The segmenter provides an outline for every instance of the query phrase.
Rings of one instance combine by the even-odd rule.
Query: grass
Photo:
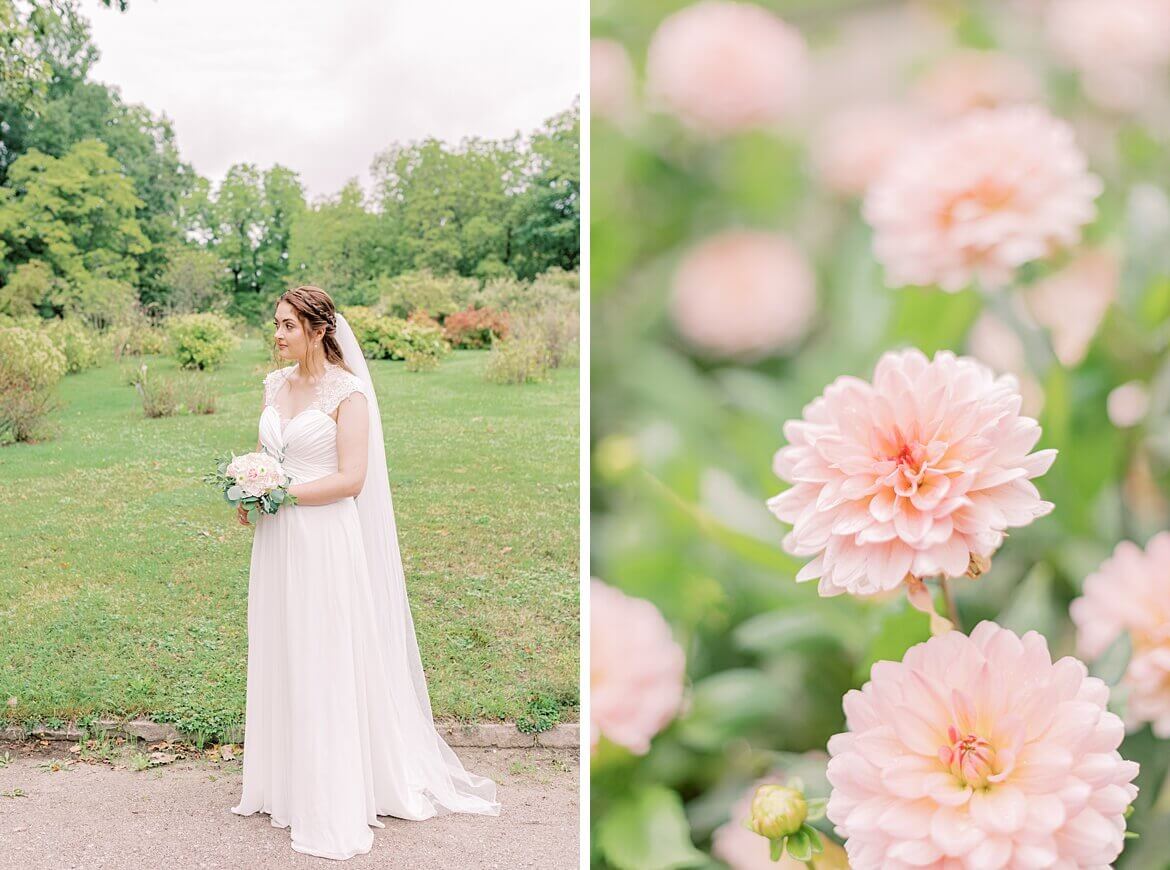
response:
[[[238,525],[233,510],[200,478],[220,452],[254,450],[266,353],[258,341],[249,340],[223,367],[211,373],[219,398],[217,414],[145,419],[136,393],[113,363],[65,378],[58,389],[57,433],[41,443],[0,447],[0,718],[21,725],[143,714],[215,740],[242,726],[246,683],[246,606],[252,528]],[[530,717],[533,695],[554,698],[561,718],[576,719],[578,697],[578,372],[559,370],[549,382],[518,387],[493,385],[481,379],[486,353],[456,352],[434,373],[408,373],[402,363],[370,362],[381,407],[398,526],[413,614],[436,717],[473,721]],[[170,373],[177,364],[163,357],[146,357],[147,365]]]

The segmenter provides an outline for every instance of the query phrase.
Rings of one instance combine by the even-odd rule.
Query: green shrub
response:
[[[444,340],[442,331],[436,326],[425,322],[413,321],[379,315],[364,307],[356,306],[341,310],[343,315],[349,323],[365,356],[370,359],[405,360],[409,353],[432,356],[436,361],[446,354],[450,349]]]
[[[499,342],[492,347],[485,371],[486,379],[495,383],[508,384],[521,384],[546,380],[551,364],[547,349],[539,338],[532,336],[516,336]]]
[[[144,362],[135,370],[134,386],[140,398],[145,416],[149,418],[159,418],[173,415],[178,411],[179,403],[177,382],[173,379],[158,376],[149,372],[148,367]]]
[[[127,355],[161,354],[167,350],[167,337],[165,332],[157,327],[139,306],[132,306],[119,317],[106,333],[109,346],[114,360],[120,360]]]
[[[513,331],[516,336],[529,338],[542,344],[547,352],[550,366],[554,368],[576,364],[579,356],[579,310],[575,303],[562,303],[555,305],[549,305],[526,314],[515,321]]]
[[[432,371],[438,368],[440,359],[437,355],[412,349],[407,351],[405,359],[407,371],[416,372]]]
[[[238,340],[233,324],[223,316],[215,313],[206,312],[201,313],[177,315],[166,319],[165,328],[171,343],[172,354],[184,368],[209,369],[219,365],[236,345]]]
[[[94,367],[99,361],[101,343],[98,334],[75,318],[49,320],[44,327],[44,331],[66,358],[67,373],[75,373]]]
[[[520,281],[511,275],[487,281],[482,289],[473,296],[473,305],[478,308],[491,308],[517,314],[539,310],[551,306],[571,305],[577,308],[580,298],[578,273],[554,269],[536,276],[531,282]]]
[[[404,318],[417,309],[421,309],[432,316],[440,319],[470,304],[479,287],[478,280],[455,275],[436,275],[425,268],[392,276],[381,276],[373,282],[379,301],[374,307],[377,313],[399,318]]]
[[[65,373],[67,365],[65,356],[43,332],[18,326],[0,328],[0,441],[29,441],[41,432],[45,416],[53,409],[52,396],[53,390]]]

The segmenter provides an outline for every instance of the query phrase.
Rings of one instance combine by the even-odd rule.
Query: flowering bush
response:
[[[75,318],[50,320],[45,326],[45,332],[64,355],[66,360],[67,372],[72,373],[79,372],[97,365],[101,346],[98,335]]]
[[[509,333],[509,318],[505,313],[486,308],[469,308],[449,314],[443,323],[443,336],[455,348],[474,349],[490,347],[496,340],[506,338]]]
[[[44,418],[53,407],[52,392],[67,370],[67,359],[48,336],[39,331],[18,326],[0,327],[0,442],[33,440],[43,427]]]
[[[238,338],[231,322],[220,314],[205,312],[201,313],[175,315],[165,320],[165,329],[171,344],[171,352],[184,368],[208,369],[218,366],[238,343]]]

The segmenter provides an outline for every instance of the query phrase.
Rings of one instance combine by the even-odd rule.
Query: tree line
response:
[[[273,299],[293,283],[320,283],[344,305],[366,302],[388,278],[409,273],[529,280],[549,269],[577,270],[579,263],[579,101],[528,134],[497,140],[471,138],[454,145],[434,139],[391,145],[372,159],[373,189],[368,195],[354,178],[335,195],[310,202],[297,173],[285,166],[234,165],[216,185],[182,159],[170,121],[140,105],[125,104],[116,88],[89,79],[98,51],[74,0],[29,3],[0,0],[0,314],[63,317],[75,312],[100,327],[136,303],[152,313],[219,309],[257,321],[266,317]]]

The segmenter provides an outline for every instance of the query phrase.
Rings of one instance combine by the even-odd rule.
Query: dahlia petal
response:
[[[1013,833],[1023,827],[1027,818],[1028,806],[1024,794],[1018,789],[1010,785],[998,785],[984,791],[976,790],[972,795],[970,802],[971,818],[986,830],[1007,834]]]

